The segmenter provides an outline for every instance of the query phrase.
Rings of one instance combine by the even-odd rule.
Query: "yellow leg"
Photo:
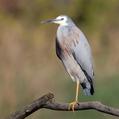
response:
[[[75,104],[76,106],[78,104],[78,100],[79,88],[79,81],[77,79],[76,86],[76,96],[74,101],[70,103],[68,108],[69,110],[72,109],[74,113]]]
[[[76,84],[76,95],[75,100],[77,103],[78,99],[79,89],[79,81],[77,81]]]

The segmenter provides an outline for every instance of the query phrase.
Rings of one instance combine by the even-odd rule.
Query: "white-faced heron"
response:
[[[69,110],[71,107],[74,112],[74,107],[78,102],[79,84],[81,85],[86,96],[87,95],[93,95],[94,93],[93,83],[94,75],[92,59],[92,55],[90,46],[87,40],[87,39],[83,33],[74,23],[68,16],[62,15],[54,19],[47,20],[42,22],[43,23],[54,23],[59,24],[59,26],[57,30],[56,41],[56,53],[58,57],[62,62],[66,70],[72,79],[72,80],[76,82],[76,96],[74,101],[69,104]]]

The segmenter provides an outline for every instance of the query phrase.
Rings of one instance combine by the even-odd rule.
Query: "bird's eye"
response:
[[[61,20],[64,20],[64,18],[61,18]]]

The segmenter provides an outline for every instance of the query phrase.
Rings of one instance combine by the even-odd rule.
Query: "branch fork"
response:
[[[43,108],[49,109],[57,111],[72,111],[72,109],[69,110],[68,108],[69,104],[67,103],[58,103],[53,100],[54,96],[52,93],[49,93],[45,95],[36,100],[34,100],[31,104],[27,105],[21,109],[22,110],[17,111],[9,116],[8,119],[23,119],[27,117],[36,111]],[[81,102],[77,105],[76,105],[74,110],[76,111],[83,110],[90,110],[90,109],[105,113],[111,115],[119,117],[119,109],[115,108],[105,105],[98,101],[92,101],[88,102]]]

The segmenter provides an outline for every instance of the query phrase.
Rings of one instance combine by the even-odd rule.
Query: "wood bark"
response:
[[[69,104],[67,103],[60,103],[56,102],[53,100],[54,96],[52,93],[49,93],[45,95],[34,101],[30,104],[27,105],[20,110],[15,112],[16,113],[11,114],[7,119],[23,119],[30,115],[36,111],[43,108],[49,109],[57,111],[72,111],[72,109],[69,110],[68,108]],[[94,110],[105,113],[111,115],[119,117],[119,109],[117,108],[115,108],[105,105],[98,101],[92,101],[88,102],[79,102],[75,107],[75,111],[86,110]]]

